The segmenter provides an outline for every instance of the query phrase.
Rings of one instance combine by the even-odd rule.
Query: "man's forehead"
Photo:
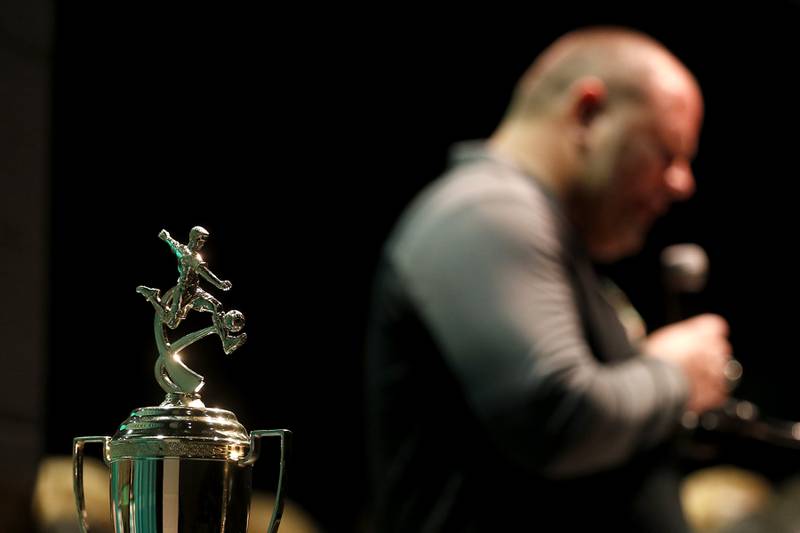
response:
[[[679,82],[677,77],[654,89],[652,103],[660,129],[673,152],[692,157],[695,151],[703,112],[702,96],[693,81],[685,78]]]

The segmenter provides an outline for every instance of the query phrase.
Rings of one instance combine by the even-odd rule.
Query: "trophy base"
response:
[[[233,461],[165,457],[161,458],[131,458],[114,460],[111,465],[111,505],[112,517],[116,533],[245,533],[247,529],[252,477],[252,467],[239,465]]]

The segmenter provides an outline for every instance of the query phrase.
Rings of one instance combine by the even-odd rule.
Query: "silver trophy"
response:
[[[235,310],[225,312],[220,301],[200,287],[201,279],[224,291],[231,289],[230,281],[221,280],[210,271],[199,253],[209,234],[204,228],[197,226],[190,231],[188,244],[181,244],[163,229],[158,236],[168,243],[178,260],[179,278],[176,285],[162,295],[158,289],[140,286],[136,289],[155,309],[154,329],[159,356],[155,365],[155,378],[167,394],[161,405],[135,409],[119,427],[113,437],[93,436],[75,438],[73,444],[73,472],[75,497],[81,531],[88,532],[83,486],[83,450],[86,443],[102,443],[104,461],[110,468],[110,495],[112,519],[116,533],[203,533],[207,532],[246,533],[248,524],[253,464],[258,459],[261,437],[280,437],[280,470],[274,507],[268,528],[269,533],[277,531],[282,513],[286,474],[285,465],[290,445],[291,432],[287,430],[261,430],[248,433],[231,411],[205,407],[199,394],[205,379],[182,362],[181,352],[194,342],[214,333],[219,337],[226,355],[232,353],[246,341],[243,314]],[[177,328],[190,311],[211,313],[212,325],[170,341],[167,333]]]

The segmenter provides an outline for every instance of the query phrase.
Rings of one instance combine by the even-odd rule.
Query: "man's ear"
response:
[[[590,125],[594,119],[605,106],[607,102],[607,88],[605,83],[601,79],[594,76],[586,76],[577,80],[573,83],[570,91],[571,95],[571,111],[577,123],[585,127]]]
[[[607,88],[605,83],[599,78],[592,76],[585,76],[575,81],[570,88],[569,113],[573,126],[572,130],[575,135],[574,139],[579,153],[584,153],[588,148],[588,134],[595,119],[605,106],[607,102]]]

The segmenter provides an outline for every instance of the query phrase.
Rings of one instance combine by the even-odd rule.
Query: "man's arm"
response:
[[[678,367],[654,358],[637,357],[612,366],[596,360],[586,340],[570,282],[561,259],[562,245],[557,239],[553,221],[524,202],[510,199],[461,208],[454,213],[428,219],[401,241],[392,258],[423,318],[441,347],[447,362],[463,387],[468,400],[501,449],[520,462],[553,476],[578,475],[618,465],[639,448],[663,437],[674,425],[685,405],[688,391],[686,379]]]

